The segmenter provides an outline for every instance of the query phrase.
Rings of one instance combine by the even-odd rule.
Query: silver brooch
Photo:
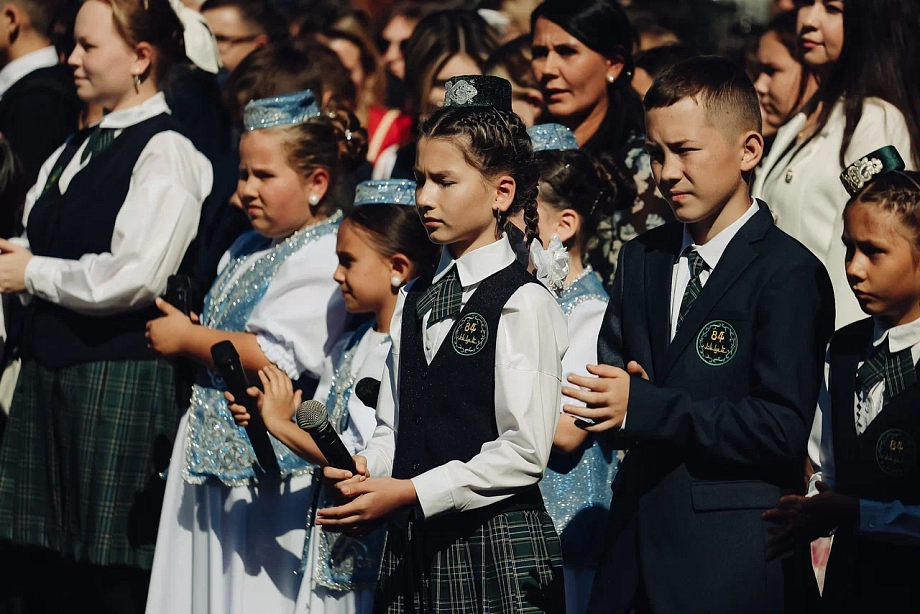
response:
[[[475,98],[478,93],[477,89],[467,81],[462,79],[455,82],[448,82],[446,85],[445,102],[446,106],[463,106],[468,104]]]
[[[859,191],[870,181],[884,169],[883,165],[880,159],[864,157],[847,168],[844,179],[849,185],[851,193],[855,193]]]

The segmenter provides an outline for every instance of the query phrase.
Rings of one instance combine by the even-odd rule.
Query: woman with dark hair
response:
[[[920,13],[911,0],[801,0],[797,3],[798,37],[803,63],[816,74],[820,88],[799,114],[779,130],[769,156],[763,162],[752,192],[770,204],[778,226],[808,247],[826,265],[834,286],[837,309],[837,329],[864,316],[849,287],[845,271],[846,250],[840,240],[843,228],[842,212],[848,196],[838,178],[842,170],[869,152],[894,144],[904,155],[909,171],[920,162],[920,50],[917,33],[920,28]]]
[[[763,136],[771,140],[781,127],[795,115],[817,90],[817,81],[810,68],[801,63],[798,48],[797,17],[795,10],[776,15],[769,23],[759,40],[755,58],[751,64],[750,70],[760,101],[763,120]]]
[[[487,59],[497,45],[494,34],[487,24],[475,11],[459,10],[447,10],[430,14],[419,23],[409,40],[405,52],[405,70],[407,94],[406,110],[413,119],[413,130],[434,111],[443,105],[445,82],[453,76],[483,74]],[[414,179],[414,169],[416,154],[416,143],[412,142],[396,150],[392,148],[382,153],[375,167],[374,178]]]
[[[648,158],[644,150],[644,129],[641,102],[630,86],[633,67],[632,50],[636,44],[636,34],[622,9],[612,0],[547,0],[532,13],[532,67],[543,94],[549,120],[560,123],[573,131],[581,148],[594,155],[609,154],[624,165],[635,178],[639,194],[633,206],[616,212],[601,224],[599,246],[587,254],[587,259],[609,287],[612,283],[617,254],[622,244],[641,233],[672,219],[670,208],[658,195],[652,180]]]

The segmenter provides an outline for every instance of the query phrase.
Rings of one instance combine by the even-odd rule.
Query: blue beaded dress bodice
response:
[[[555,452],[551,454],[548,466],[540,486],[547,509],[561,538],[565,565],[572,567],[592,567],[596,565],[597,546],[602,540],[597,540],[596,527],[603,526],[611,500],[611,484],[618,466],[616,451],[599,438],[592,438],[589,445],[572,454],[564,455]],[[608,296],[596,274],[589,268],[564,290],[557,300],[567,318],[581,305],[590,301],[608,302]]]
[[[261,301],[278,270],[289,257],[315,240],[337,232],[343,214],[339,212],[325,220],[298,232],[273,246],[272,240],[253,232],[245,235],[233,249],[230,261],[215,281],[205,300],[201,320],[202,325],[218,330],[237,332],[243,331],[256,305]],[[223,396],[226,388],[221,378],[208,370],[202,374],[193,388],[188,419],[189,433],[183,477],[187,482],[199,484],[215,478],[231,486],[245,485],[258,475],[254,467],[256,460],[245,429],[236,425]],[[312,472],[313,467],[275,439],[270,437],[283,476]],[[265,253],[253,259],[249,256],[267,249]]]

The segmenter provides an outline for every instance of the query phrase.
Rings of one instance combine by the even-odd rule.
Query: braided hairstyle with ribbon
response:
[[[580,149],[566,150],[548,150],[537,152],[535,157],[540,174],[539,187],[539,196],[541,205],[560,211],[570,209],[576,212],[580,219],[578,232],[570,241],[579,248],[581,254],[592,248],[592,243],[597,237],[601,220],[613,216],[616,212],[630,209],[636,200],[637,191],[635,183],[612,157],[606,154],[596,157]]]
[[[447,107],[434,112],[420,127],[420,137],[425,138],[447,138],[459,148],[467,162],[488,180],[507,175],[515,181],[515,192],[512,204],[506,212],[497,214],[496,235],[500,236],[508,223],[508,218],[522,211],[525,224],[525,241],[528,246],[539,236],[537,205],[539,171],[534,163],[532,142],[521,119],[513,113],[490,107]]]

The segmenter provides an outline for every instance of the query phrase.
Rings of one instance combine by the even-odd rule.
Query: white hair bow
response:
[[[531,244],[530,251],[531,260],[533,264],[536,277],[558,297],[564,289],[565,280],[569,273],[570,269],[569,255],[560,238],[554,234],[546,250],[544,250],[539,239],[535,239]]]
[[[198,12],[185,6],[181,0],[169,0],[171,6],[184,27],[184,39],[186,56],[198,67],[210,73],[216,74],[219,70],[221,65],[216,42],[203,16]]]

